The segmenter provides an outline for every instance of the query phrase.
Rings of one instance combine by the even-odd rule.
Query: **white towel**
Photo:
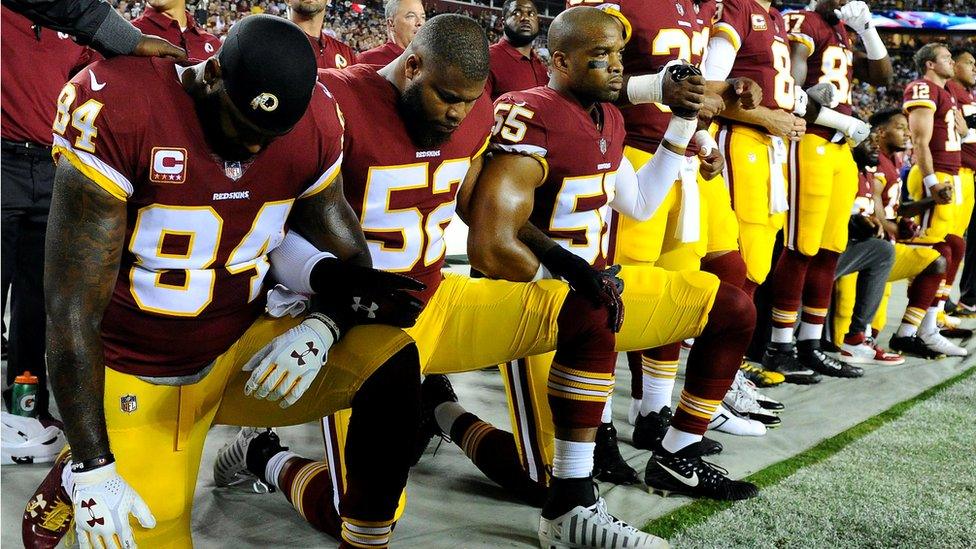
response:
[[[280,284],[278,284],[268,292],[267,299],[267,311],[270,316],[277,318],[283,318],[286,314],[292,317],[296,317],[305,311],[308,304],[309,298],[303,294],[292,291]]]
[[[789,208],[787,197],[787,191],[786,182],[783,172],[783,166],[787,160],[787,149],[782,138],[773,136],[770,136],[771,144],[769,151],[769,168],[770,172],[769,189],[769,210],[770,214],[775,214],[786,212]]]
[[[697,180],[699,162],[697,157],[686,157],[682,165],[679,175],[681,186],[681,208],[674,236],[683,243],[692,243],[700,240],[701,213],[700,200],[700,193]]]

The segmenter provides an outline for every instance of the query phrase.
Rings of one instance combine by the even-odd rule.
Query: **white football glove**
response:
[[[852,147],[856,147],[866,139],[867,139],[871,131],[871,126],[865,122],[855,118],[848,128],[844,132],[847,137],[852,141]]]
[[[134,515],[142,527],[150,529],[155,527],[156,521],[146,504],[131,486],[118,473],[114,462],[91,471],[72,473],[73,485],[71,496],[79,545],[80,549],[136,549],[136,545],[129,522],[129,514]]]
[[[327,360],[328,352],[339,336],[339,329],[329,318],[319,314],[311,314],[301,323],[275,338],[251,358],[243,367],[243,371],[254,371],[244,387],[245,395],[272,401],[281,400],[280,407],[285,408],[295,403],[310,386]]]
[[[845,24],[853,29],[860,34],[873,26],[870,10],[866,3],[860,0],[855,0],[834,11],[838,18],[842,20]]]
[[[834,84],[827,82],[821,82],[810,87],[805,92],[809,99],[821,106],[833,108],[837,106],[840,100],[839,91]]]

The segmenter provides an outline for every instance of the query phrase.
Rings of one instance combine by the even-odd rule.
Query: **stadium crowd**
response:
[[[32,271],[10,279],[15,311],[30,285],[34,322],[46,322],[47,340],[32,347],[40,379],[22,371],[24,334],[18,334],[4,416],[4,459],[12,463],[56,461],[24,512],[23,535],[28,546],[54,546],[72,526],[91,546],[190,545],[193,492],[206,433],[216,423],[243,427],[212,464],[218,488],[245,481],[279,490],[309,523],[349,547],[387,547],[408,473],[435,436],[454,442],[489,479],[540,511],[541,547],[667,547],[667,542],[615,519],[593,488],[593,480],[719,500],[752,499],[760,488],[703,459],[724,450],[706,431],[758,437],[783,424],[778,414],[789,405],[760,392],[760,388],[863,376],[870,367],[969,355],[959,317],[976,318],[976,272],[963,273],[958,304],[949,297],[963,263],[976,191],[976,56],[968,49],[916,36],[880,37],[866,3],[819,0],[812,10],[784,14],[747,0],[728,0],[712,22],[714,5],[681,0],[657,14],[631,4],[566,9],[545,29],[533,0],[506,0],[500,10],[435,15],[416,0],[301,2],[205,0],[172,14],[124,0],[116,8],[137,27],[171,32],[200,63],[177,67],[172,59],[94,59],[94,53],[5,11],[4,87],[4,176],[24,201],[43,180],[52,199],[24,208],[4,196],[4,216],[34,245]],[[446,376],[498,364],[514,424],[510,433],[467,411]],[[643,476],[621,457],[611,405],[618,352],[627,357],[633,447],[649,451]],[[321,420],[327,460],[317,461],[289,452],[272,428]],[[469,223],[468,257],[479,278],[445,272],[445,227],[456,213]],[[887,347],[881,340],[892,281],[908,280],[908,305]],[[23,390],[33,383],[46,396],[45,359],[63,423]],[[624,44],[678,41],[646,55]],[[693,42],[707,24],[715,27],[707,45]],[[51,78],[15,79],[34,70],[51,72]],[[44,274],[44,289],[23,282]],[[44,220],[28,223],[21,209]]]

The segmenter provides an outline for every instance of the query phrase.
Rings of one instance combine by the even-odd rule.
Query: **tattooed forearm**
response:
[[[44,284],[47,316],[47,362],[54,395],[65,424],[65,430],[76,462],[107,454],[110,450],[104,415],[104,358],[100,332],[101,321],[116,282],[125,234],[126,222],[125,204],[96,185],[63,159],[57,170],[46,237]]]
[[[365,237],[358,218],[344,197],[341,175],[328,188],[309,198],[298,201],[289,220],[290,225],[319,249],[332,253],[340,259],[360,266],[371,267],[372,263]]]

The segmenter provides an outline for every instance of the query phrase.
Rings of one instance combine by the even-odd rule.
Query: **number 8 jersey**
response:
[[[786,14],[786,21],[789,28],[789,40],[799,43],[808,48],[808,68],[806,81],[802,87],[806,89],[818,83],[827,82],[834,84],[839,91],[840,103],[833,109],[842,114],[852,115],[853,53],[851,49],[851,40],[844,24],[840,22],[831,27],[822,16],[812,11],[801,11]],[[806,131],[830,141],[837,134],[840,139],[844,135],[833,128],[811,124]]]
[[[71,165],[127,205],[127,228],[118,279],[101,324],[106,366],[127,373],[150,376],[182,376],[197,372],[230,347],[264,310],[263,280],[269,268],[266,254],[283,240],[286,220],[296,199],[310,196],[326,188],[337,176],[341,159],[342,127],[335,103],[321,84],[314,91],[309,109],[290,133],[278,138],[247,162],[225,162],[210,151],[193,102],[179,81],[183,68],[162,59],[118,58],[90,65],[61,90],[54,126],[54,156]]]

